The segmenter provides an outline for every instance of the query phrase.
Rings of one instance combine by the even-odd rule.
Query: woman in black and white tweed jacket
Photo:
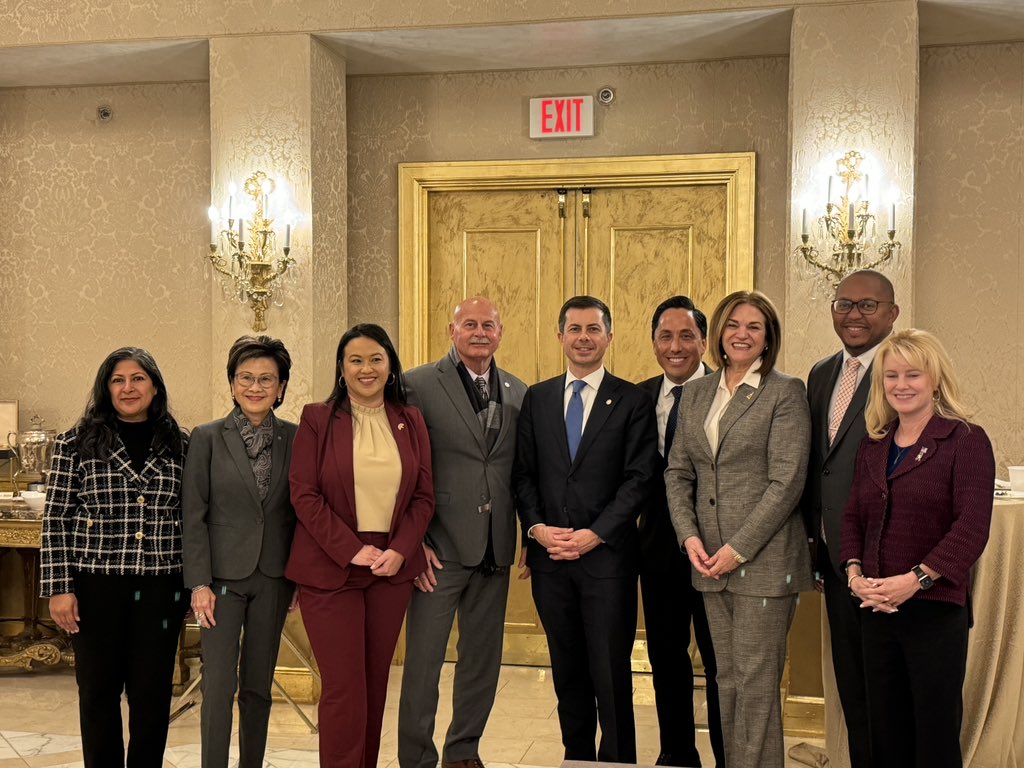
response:
[[[41,596],[49,599],[50,616],[71,636],[75,652],[84,763],[87,768],[125,765],[120,700],[125,691],[130,709],[128,767],[162,766],[167,731],[173,669],[178,633],[189,603],[182,580],[180,488],[186,440],[168,408],[165,384],[153,357],[145,350],[128,347],[113,351],[99,367],[88,406],[76,427],[58,436],[53,455],[43,526],[41,554]]]

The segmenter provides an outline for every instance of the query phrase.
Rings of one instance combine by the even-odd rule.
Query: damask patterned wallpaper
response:
[[[977,409],[977,420],[993,439],[1000,464],[1024,464],[1024,260],[1021,232],[1024,207],[1024,43],[930,48],[921,50],[920,149],[918,161],[918,216],[916,224],[917,255],[914,277],[915,325],[935,332],[951,354],[968,402]]]
[[[704,153],[753,150],[757,152],[756,283],[782,305],[785,299],[785,275],[787,167],[787,58],[768,58],[657,65],[551,70],[531,70],[412,76],[349,77],[348,86],[349,152],[349,309],[351,321],[379,321],[391,332],[397,332],[398,296],[397,166],[401,162]],[[595,137],[542,142],[527,138],[528,98],[542,95],[595,93],[603,85],[615,88],[616,100],[608,108],[597,105]]]
[[[184,425],[205,418],[209,408],[210,352],[210,289],[200,256],[207,246],[209,227],[200,201],[208,199],[210,165],[208,85],[184,84],[0,91],[0,399],[20,399],[22,427],[28,428],[30,415],[43,416],[47,426],[63,431],[81,416],[97,367],[108,352],[123,345],[143,346],[153,353],[165,377],[172,407]],[[113,107],[113,119],[105,124],[96,118],[98,104]]]

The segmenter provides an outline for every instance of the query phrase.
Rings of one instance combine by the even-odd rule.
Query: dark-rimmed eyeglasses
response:
[[[838,314],[849,314],[855,306],[862,315],[870,315],[876,312],[880,304],[895,304],[891,301],[878,301],[870,299],[864,299],[856,302],[848,300],[838,299],[832,302],[831,307],[834,312]]]
[[[266,374],[256,377],[248,373],[239,373],[234,376],[235,383],[246,388],[251,388],[253,384],[257,384],[263,389],[268,389],[274,386],[278,381],[278,377],[270,374]]]

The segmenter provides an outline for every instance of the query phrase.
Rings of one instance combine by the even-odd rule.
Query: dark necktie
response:
[[[574,380],[572,384],[573,390],[566,413],[565,422],[569,451],[571,461],[575,460],[576,454],[581,441],[583,426],[584,406],[581,395],[581,390],[586,386],[586,382],[582,380]]]
[[[474,379],[474,384],[483,401],[487,402],[488,398],[487,383],[483,376],[479,376]]]
[[[673,397],[673,403],[667,419],[664,443],[664,458],[668,458],[676,429],[678,420],[678,412],[682,389],[682,385],[675,385],[670,391]]]

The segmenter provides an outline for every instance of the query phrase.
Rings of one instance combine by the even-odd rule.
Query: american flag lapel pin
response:
[[[923,446],[916,457],[915,461],[920,462],[927,452],[928,448]]]
[[[612,398],[611,400],[610,398],[606,400],[606,405],[609,405],[609,407],[612,403]]]
[[[405,429],[405,424],[404,422],[400,422],[397,426],[398,430],[400,430],[400,431]]]

